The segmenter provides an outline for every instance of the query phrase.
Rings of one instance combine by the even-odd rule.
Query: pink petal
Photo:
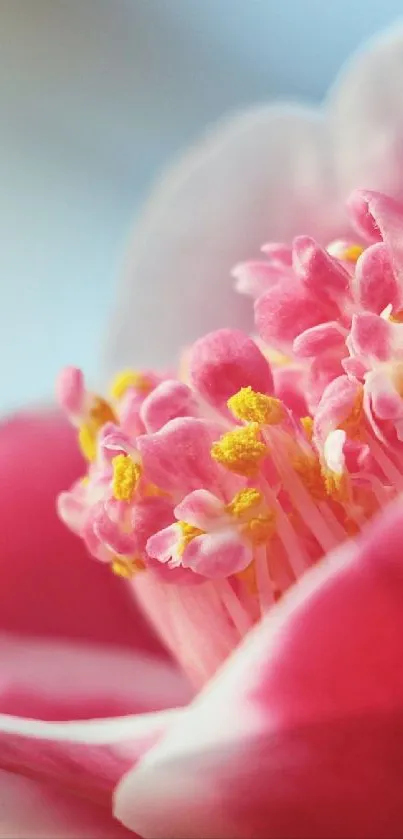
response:
[[[286,272],[283,265],[273,264],[261,261],[249,261],[235,266],[232,271],[232,276],[236,279],[235,287],[237,292],[251,297],[256,299],[272,286],[282,281],[284,277],[290,274],[290,271]]]
[[[132,605],[126,586],[99,563],[92,560],[79,539],[71,534],[56,514],[56,496],[84,473],[85,467],[77,448],[75,434],[57,411],[48,411],[21,414],[4,421],[0,426],[0,464],[2,476],[0,506],[0,559],[2,584],[0,588],[0,628],[27,634],[40,634],[119,644],[125,647],[138,647],[160,655],[164,653],[152,630],[148,627],[139,611]],[[74,605],[66,609],[66,603]]]
[[[178,417],[189,416],[198,416],[199,412],[197,401],[193,392],[186,384],[173,380],[167,380],[156,387],[146,398],[143,403],[141,411],[141,416],[147,432],[157,432],[170,420]]]
[[[361,355],[375,361],[386,361],[391,358],[393,327],[390,322],[372,313],[366,313],[353,316],[349,342],[352,354]]]
[[[223,502],[218,499],[214,494],[203,489],[199,489],[186,496],[175,509],[175,515],[178,520],[182,520],[194,526],[207,531],[221,519],[226,519]]]
[[[386,246],[382,243],[378,243],[365,249],[357,261],[355,273],[355,281],[358,299],[362,307],[377,314],[381,314],[387,306],[392,305],[393,310],[400,307],[401,294],[397,280],[391,264],[391,257]]]
[[[343,373],[342,363],[339,352],[319,354],[312,360],[305,385],[304,391],[309,409],[312,413],[316,412],[317,407],[320,402],[326,388],[337,378]]]
[[[182,559],[182,566],[190,568],[195,572],[210,579],[227,577],[245,569],[253,559],[252,548],[242,541],[234,529],[229,529],[222,530],[197,537],[191,541],[185,550]]]
[[[368,364],[364,363],[363,359],[356,358],[351,357],[347,357],[341,361],[341,365],[344,371],[351,377],[353,377],[359,380],[363,380],[365,375],[368,370]]]
[[[386,420],[397,420],[403,416],[403,402],[390,377],[383,369],[373,371],[367,376],[365,386],[366,392],[370,394],[371,406],[371,411],[377,419]]]
[[[196,390],[210,403],[219,410],[227,412],[227,400],[244,387],[251,386],[253,390],[265,393],[272,392],[273,382],[270,367],[266,359],[256,344],[249,336],[238,330],[221,329],[215,332],[210,333],[197,341],[193,347],[190,360],[190,374],[192,383]]]
[[[56,385],[56,394],[58,402],[62,409],[71,417],[77,417],[83,409],[85,398],[85,389],[83,373],[80,369],[72,367],[66,367],[60,372]]]
[[[0,839],[76,839],[131,839],[135,839],[135,834],[127,830],[113,818],[108,810],[103,806],[77,797],[69,791],[11,773],[0,770]]]
[[[136,538],[134,533],[127,533],[122,530],[119,524],[111,520],[105,511],[103,510],[94,517],[93,525],[94,535],[108,550],[121,556],[134,554],[136,547]]]
[[[340,263],[326,252],[315,240],[308,236],[298,235],[293,242],[293,267],[296,274],[318,299],[326,298],[330,292],[343,294],[347,291],[349,284],[349,274]]]
[[[138,438],[138,447],[142,457],[146,478],[164,490],[169,491],[181,490],[185,492],[201,487],[214,488],[219,474],[218,468],[210,456],[212,443],[222,434],[222,428],[214,423],[194,418],[178,418],[171,421],[158,432]]]
[[[292,250],[290,246],[283,243],[279,243],[270,241],[261,247],[261,251],[265,254],[271,265],[285,266],[292,267]]]
[[[302,284],[293,281],[273,287],[255,302],[255,322],[257,330],[262,339],[269,345],[274,342],[280,346],[286,346],[291,342],[302,332],[321,323],[332,319],[338,313],[334,305],[326,301],[316,300]]]
[[[56,500],[56,507],[58,515],[65,525],[75,533],[79,533],[84,526],[87,516],[87,506],[84,499],[83,487],[80,479],[80,481],[73,485],[70,490],[60,493]]]
[[[296,415],[301,417],[306,415],[308,411],[304,389],[304,371],[297,367],[292,365],[285,365],[273,369],[274,388],[274,392],[277,398],[281,399],[289,409],[293,411]]]
[[[377,242],[382,241],[382,233],[377,218],[378,194],[365,190],[355,190],[349,198],[348,207],[352,222],[359,234],[371,242]]]
[[[403,820],[401,785],[403,770],[403,634],[401,541],[403,537],[403,518],[400,501],[370,528],[357,546],[351,543],[307,574],[250,636],[180,719],[119,785],[115,797],[115,813],[125,824],[146,837],[243,839],[326,838],[373,839],[377,836],[399,839]]]
[[[336,428],[348,418],[355,404],[358,395],[360,391],[360,387],[356,382],[352,381],[346,376],[339,376],[330,383],[323,392],[322,398],[315,414],[314,428],[315,434],[318,440],[324,442],[330,432]]]
[[[387,195],[368,190],[358,190],[353,193],[348,202],[354,225],[372,241],[381,239],[387,246],[394,268],[401,278],[403,270],[403,235],[402,231],[403,221],[403,205]]]
[[[141,554],[145,552],[148,539],[156,531],[166,527],[174,520],[173,506],[170,500],[160,497],[150,497],[137,502],[132,511],[131,523],[132,525],[135,544],[135,552]]]
[[[134,233],[127,259],[116,314],[109,339],[108,366],[115,369],[136,360],[136,365],[164,365],[178,353],[181,346],[189,345],[204,332],[222,327],[224,311],[228,326],[251,329],[250,305],[233,291],[230,273],[234,265],[251,258],[268,238],[285,242],[304,229],[324,243],[341,234],[342,204],[335,210],[333,200],[335,182],[331,175],[331,156],[326,127],[317,113],[308,109],[281,106],[253,109],[218,126],[169,172],[152,197]]]
[[[167,563],[174,559],[175,560],[181,537],[181,532],[178,524],[175,523],[151,535],[147,543],[147,552],[151,558],[157,559],[163,563]]]
[[[307,357],[311,357],[326,351],[345,347],[345,339],[341,328],[337,322],[326,322],[318,325],[304,331],[295,339],[293,346],[293,351],[296,356],[302,358]]]

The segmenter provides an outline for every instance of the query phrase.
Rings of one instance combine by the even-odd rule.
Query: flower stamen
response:
[[[113,481],[112,485],[113,495],[116,500],[130,502],[133,496],[142,474],[142,469],[140,463],[135,463],[129,455],[119,454],[113,458],[112,462],[113,472]]]
[[[133,388],[141,393],[146,395],[151,391],[153,386],[150,378],[139,372],[130,370],[126,370],[118,373],[111,385],[111,394],[113,398],[119,400],[124,396],[128,389]]]
[[[145,569],[145,565],[141,558],[120,557],[116,556],[111,563],[111,569],[114,574],[124,579],[130,579],[137,573]]]
[[[198,536],[204,535],[205,531],[202,530],[184,521],[179,521],[178,524],[181,531],[181,540],[178,549],[178,555],[181,556],[183,555],[185,550],[190,543]]]
[[[261,425],[275,425],[282,422],[285,415],[284,408],[280,400],[262,393],[256,392],[250,386],[242,388],[233,396],[228,401],[228,406],[235,418],[248,422],[255,422]]]
[[[229,432],[223,435],[218,442],[214,443],[211,450],[212,458],[225,467],[230,471],[247,477],[251,477],[257,474],[260,465],[262,461],[267,454],[267,447],[261,440],[259,436],[259,425],[255,421],[246,426]]]

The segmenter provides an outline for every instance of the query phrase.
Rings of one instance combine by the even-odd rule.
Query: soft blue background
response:
[[[90,374],[96,370],[101,342],[124,244],[133,220],[148,188],[166,162],[188,144],[204,126],[226,111],[256,101],[280,97],[320,100],[346,57],[368,36],[394,21],[402,10],[401,0],[345,0],[185,0],[0,0],[0,298],[0,410],[4,411],[33,399],[38,401],[51,395],[54,376],[61,365],[71,361],[84,366]]]

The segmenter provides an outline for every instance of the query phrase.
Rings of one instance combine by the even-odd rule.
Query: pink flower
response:
[[[161,354],[219,324],[234,307],[222,288],[234,263],[238,289],[254,297],[258,343],[237,328],[214,331],[194,344],[177,379],[125,373],[107,399],[86,392],[80,372],[69,369],[60,382],[60,398],[78,432],[88,471],[83,485],[65,426],[55,417],[16,421],[3,429],[4,588],[1,618],[4,673],[0,727],[2,835],[54,836],[231,837],[397,837],[403,828],[402,777],[403,730],[401,512],[402,467],[400,302],[402,209],[393,199],[369,190],[353,193],[349,222],[342,209],[347,190],[358,183],[399,192],[399,72],[403,51],[400,34],[376,44],[360,58],[334,94],[325,118],[302,111],[261,112],[230,127],[169,189],[157,216],[148,215],[132,266],[145,283],[144,302],[123,306],[138,325],[121,326],[120,362],[139,356],[143,304],[148,334],[161,337]],[[101,562],[91,561],[55,520],[49,500],[71,480],[74,488],[61,502],[65,517]],[[146,627],[129,598],[134,593],[172,653],[200,692],[196,694]],[[285,245],[264,246],[265,259],[256,260],[257,249],[269,234]],[[157,299],[155,329],[150,318],[148,292]],[[126,584],[109,577],[107,567],[132,581]],[[245,308],[240,297],[238,326],[244,322]]]

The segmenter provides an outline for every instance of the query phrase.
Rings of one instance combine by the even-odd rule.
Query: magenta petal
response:
[[[110,810],[112,791],[126,770],[133,767],[144,753],[160,738],[179,712],[168,711],[159,713],[83,722],[53,723],[40,722],[9,716],[0,715],[0,768],[22,775],[26,774],[39,781],[47,781],[79,795],[86,799],[98,802]]]
[[[67,720],[105,717],[154,711],[185,705],[192,696],[188,682],[175,665],[166,660],[110,645],[89,644],[82,642],[29,638],[4,633],[0,635],[0,713],[46,720]]]
[[[365,839],[401,837],[403,821],[403,800],[401,792],[403,771],[403,572],[401,557],[403,514],[400,500],[370,527],[357,545],[349,544],[308,574],[250,636],[189,710],[123,780],[116,791],[116,816],[144,837],[186,839],[249,839],[307,839]]]
[[[74,432],[55,409],[38,412],[22,413],[0,423],[0,468],[2,477],[0,495],[0,564],[1,572],[0,603],[0,627],[19,633],[56,636],[119,644],[125,647],[147,648],[150,652],[164,654],[161,646],[139,611],[131,601],[126,586],[104,566],[92,559],[79,539],[70,533],[59,519],[56,510],[56,496],[84,473],[85,465],[78,449]]]
[[[0,839],[67,839],[131,839],[135,839],[135,834],[127,830],[113,818],[109,810],[97,803],[83,800],[67,790],[11,773],[0,770]]]

